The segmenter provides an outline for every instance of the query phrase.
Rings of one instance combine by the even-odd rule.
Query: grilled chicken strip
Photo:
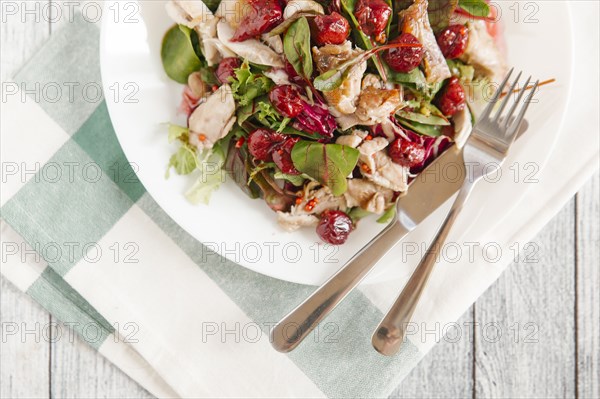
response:
[[[428,0],[414,0],[414,4],[398,13],[399,19],[398,25],[400,32],[412,33],[421,43],[424,49],[424,54],[423,65],[427,82],[431,84],[443,81],[452,75],[448,67],[445,59],[438,45],[434,34],[429,22],[428,13]]]

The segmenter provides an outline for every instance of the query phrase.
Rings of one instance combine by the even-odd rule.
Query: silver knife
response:
[[[280,352],[290,352],[363,280],[379,261],[384,256],[423,220],[437,209],[459,190],[463,182],[466,172],[461,149],[454,145],[437,158],[410,183],[407,194],[398,199],[396,216],[392,222],[351,258],[348,262],[303,302],[277,323],[271,332],[271,342],[273,347]],[[442,172],[451,168],[458,173],[456,179],[442,179]],[[528,124],[524,119],[519,135],[527,131]]]

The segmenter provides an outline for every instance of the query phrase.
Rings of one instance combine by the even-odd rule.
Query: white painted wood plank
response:
[[[78,337],[73,335],[73,340],[63,335],[63,339],[52,344],[52,397],[81,399],[88,398],[154,398],[147,391]]]
[[[0,318],[2,333],[2,341],[0,347],[0,398],[45,398],[49,396],[49,382],[50,378],[49,363],[49,343],[44,332],[50,321],[50,316],[45,310],[28,296],[18,290],[3,277],[0,281]]]
[[[577,377],[577,393],[580,398],[600,398],[600,221],[600,202],[599,197],[600,187],[599,183],[600,175],[596,174],[593,178],[577,195],[577,273],[576,277],[577,291]]]
[[[472,369],[473,363],[473,353],[472,330],[473,312],[471,307],[457,322],[460,328],[449,327],[448,335],[442,339],[407,377],[392,394],[390,398],[400,398],[413,399],[422,398],[426,399],[443,398],[460,398],[471,397],[473,389]]]
[[[50,315],[29,297],[18,290],[3,278],[0,282],[0,318],[2,325],[2,339],[0,353],[0,392],[0,398],[41,398],[48,397],[50,376],[49,363],[49,343],[44,332],[50,321]],[[10,2],[15,8],[11,10],[7,4],[3,4],[3,22],[0,27],[0,76],[3,82],[9,80],[21,66],[43,43],[49,37],[49,24],[38,15],[24,15],[24,3]],[[36,5],[29,1],[28,8],[35,9]],[[39,2],[39,8],[47,2]]]
[[[574,199],[546,226],[546,228],[531,242],[539,246],[539,252],[532,256],[531,251],[521,252],[521,261],[510,266],[500,279],[477,301],[475,308],[475,321],[479,323],[475,341],[475,389],[476,397],[512,398],[527,397],[550,398],[575,396],[575,328],[574,321],[575,287]],[[526,255],[531,256],[530,261],[522,260]]]

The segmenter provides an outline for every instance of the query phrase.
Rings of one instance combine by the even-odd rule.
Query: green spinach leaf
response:
[[[429,125],[423,124],[418,122],[412,121],[402,118],[398,118],[398,121],[404,126],[412,130],[417,133],[433,137],[437,137],[442,134],[439,126]]]
[[[450,124],[447,119],[443,118],[439,116],[431,115],[425,115],[420,113],[404,111],[401,110],[396,114],[400,117],[406,120],[423,124],[428,125],[446,126]]]
[[[459,0],[429,0],[428,7],[428,14],[430,25],[434,32],[438,32],[447,27],[455,10],[458,6]]]
[[[300,172],[304,173],[330,188],[330,189],[335,196],[343,194],[347,189],[347,183],[346,178],[356,166],[359,155],[359,151],[353,148],[347,146],[336,144],[325,144],[302,140],[295,144],[291,153],[293,164]]]
[[[283,40],[284,52],[287,59],[292,65],[298,74],[308,79],[311,78],[313,71],[313,65],[310,44],[310,29],[306,17],[301,17],[292,24],[291,24],[286,33]]]
[[[187,83],[188,76],[193,72],[199,70],[203,65],[203,63],[196,53],[191,40],[191,30],[184,26],[175,25],[168,30],[163,39],[161,50],[161,58],[164,70],[171,79],[183,84]]]
[[[490,13],[490,9],[488,4],[483,0],[459,0],[458,3],[460,7],[469,14],[476,17],[488,17]]]

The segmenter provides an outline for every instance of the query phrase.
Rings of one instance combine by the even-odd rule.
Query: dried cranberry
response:
[[[366,35],[375,37],[377,41],[385,41],[385,38],[380,36],[385,32],[388,22],[392,15],[392,8],[383,0],[358,0],[354,12],[354,14],[359,24],[361,29]]]
[[[423,47],[399,47],[397,48],[393,48],[387,51],[384,56],[385,60],[392,69],[397,72],[407,73],[418,67],[422,60],[424,55],[424,51]],[[403,33],[391,41],[390,44],[394,44],[398,43],[403,44],[420,44],[419,40],[416,37],[409,33]]]
[[[273,157],[272,158],[273,149],[285,140],[284,136],[271,130],[264,128],[260,128],[249,134],[247,142],[248,144],[248,149],[251,155],[258,160],[268,162],[272,161]]]
[[[321,214],[321,218],[316,229],[317,233],[322,240],[330,244],[339,245],[344,244],[353,228],[352,220],[346,213],[336,210],[326,210]]]
[[[288,137],[283,143],[277,147],[273,153],[272,157],[273,161],[279,168],[283,173],[292,175],[296,175],[301,174],[294,166],[291,156],[291,152],[295,144],[299,141],[299,137]]]
[[[269,99],[271,103],[282,116],[289,118],[293,118],[299,115],[302,111],[304,107],[304,101],[295,87],[291,85],[281,85],[273,88],[269,94]]]
[[[460,110],[464,109],[465,105],[465,92],[457,77],[451,77],[442,92],[438,95],[437,104],[443,114],[449,117],[453,115]]]
[[[452,59],[460,57],[466,50],[468,39],[468,30],[466,26],[462,25],[450,25],[438,34],[437,41],[439,46],[445,58]]]
[[[397,139],[388,147],[388,153],[392,160],[394,162],[403,166],[411,168],[422,163],[425,157],[425,148],[421,145],[417,143],[411,142],[405,139]]]
[[[231,40],[235,42],[240,42],[260,35],[271,30],[281,22],[283,13],[280,5],[277,0],[247,0],[247,6],[243,9],[248,11],[242,18]]]
[[[312,19],[311,28],[312,37],[317,45],[322,45],[331,44],[338,45],[344,43],[348,37],[350,32],[350,26],[348,21],[343,16],[336,12],[333,12],[329,15],[318,15]]]
[[[241,67],[241,62],[239,58],[235,57],[227,57],[222,60],[219,64],[216,73],[216,75],[219,81],[224,84],[229,82],[229,78],[235,76],[234,69]]]

